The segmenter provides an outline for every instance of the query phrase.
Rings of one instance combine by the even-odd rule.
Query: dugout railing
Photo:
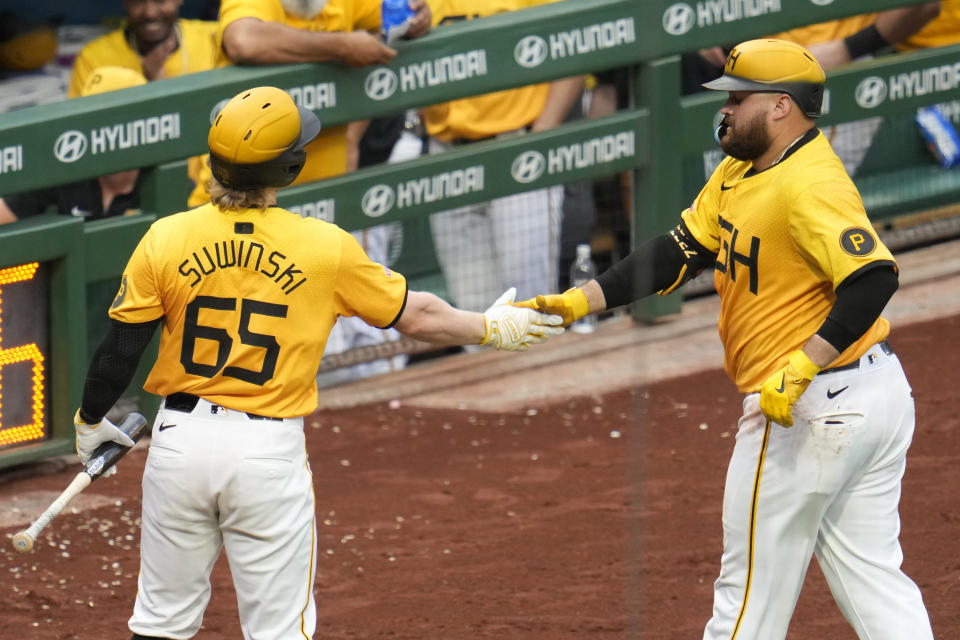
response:
[[[844,2],[769,0],[748,3],[611,0],[568,0],[559,3],[444,27],[420,39],[399,44],[399,57],[384,67],[351,68],[330,64],[221,69],[170,79],[127,90],[25,109],[0,116],[0,194],[14,193],[136,167],[155,166],[145,191],[141,215],[86,223],[49,214],[0,229],[0,329],[16,329],[0,334],[0,467],[69,451],[74,447],[70,419],[78,403],[91,342],[103,332],[106,306],[128,255],[153,219],[183,209],[187,191],[184,159],[204,151],[209,120],[223,101],[245,87],[268,84],[286,89],[330,126],[467,96],[625,65],[636,65],[632,106],[607,118],[569,123],[555,130],[502,141],[486,142],[397,165],[385,165],[283,191],[279,204],[304,214],[325,218],[351,230],[387,222],[417,223],[433,212],[543,186],[581,181],[634,169],[634,240],[668,229],[691,194],[684,182],[684,161],[712,147],[711,121],[722,100],[721,95],[680,96],[679,53],[772,33],[813,22],[911,4],[920,0],[848,0]],[[960,98],[960,82],[946,81],[922,95],[859,104],[857,95],[864,83],[934,70],[960,68],[960,46],[875,60],[828,75],[829,109],[820,122],[827,124],[877,115],[904,114],[921,105]],[[32,316],[3,305],[3,295],[29,284],[47,303],[34,305]],[[419,251],[402,270],[414,279],[436,276],[436,262]],[[678,309],[679,297],[644,305],[638,315],[658,315]],[[959,200],[960,183],[950,179],[941,186],[938,198]],[[142,394],[142,405],[148,413],[157,400],[140,391],[145,365],[129,391]],[[37,261],[44,278],[24,277],[17,267]],[[897,201],[904,210],[913,207],[909,194]],[[43,332],[42,349],[28,340]]]

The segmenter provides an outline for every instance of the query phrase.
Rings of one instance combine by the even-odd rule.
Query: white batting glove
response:
[[[131,447],[135,444],[131,438],[120,430],[107,419],[103,418],[99,423],[91,425],[86,423],[81,419],[78,411],[75,415],[74,422],[76,433],[76,451],[83,465],[86,466],[90,460],[95,450],[100,444],[110,441],[116,442],[124,446]],[[115,465],[102,473],[102,477],[113,475],[117,470]]]
[[[559,316],[546,314],[530,309],[512,306],[516,293],[516,288],[510,288],[483,314],[486,325],[486,336],[479,344],[490,345],[499,350],[518,351],[526,350],[530,345],[542,342],[550,336],[562,334],[564,330],[562,326],[563,319]]]

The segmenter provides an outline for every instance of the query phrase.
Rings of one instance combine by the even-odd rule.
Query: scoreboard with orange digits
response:
[[[86,321],[88,262],[83,221],[50,213],[0,227],[0,469],[72,452],[74,448],[72,414],[79,401],[87,357]]]
[[[49,321],[47,293],[49,289],[48,266],[36,261],[0,269],[0,451],[18,445],[43,441],[50,437],[48,385]]]

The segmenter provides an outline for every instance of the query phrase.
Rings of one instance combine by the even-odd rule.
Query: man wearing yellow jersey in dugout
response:
[[[183,0],[124,0],[126,20],[122,27],[97,38],[84,46],[74,62],[68,89],[68,98],[78,97],[88,78],[95,69],[105,66],[120,66],[142,73],[149,82],[213,69],[216,57],[215,22],[179,18],[179,10]]]
[[[374,34],[381,26],[381,0],[221,0],[216,35],[217,68],[231,64],[252,65],[307,63],[338,61],[353,67],[387,63],[397,55],[396,50],[387,46]],[[309,147],[306,165],[292,185],[297,185],[341,175],[355,167],[357,137],[348,136],[348,124],[326,127]],[[208,164],[201,162],[191,166],[190,178],[196,183],[188,199],[188,206],[196,206],[208,202],[207,184],[210,174]],[[411,30],[420,35],[429,27],[429,9],[423,0],[414,1],[415,8],[420,8]],[[322,105],[316,105],[315,110],[322,111]]]
[[[715,267],[715,285],[721,299],[718,326],[725,352],[725,369],[746,398],[727,475],[722,516],[724,548],[720,575],[715,583],[713,615],[705,627],[704,640],[783,640],[811,558],[815,554],[841,611],[860,638],[874,640],[932,640],[933,636],[919,588],[901,571],[902,551],[898,540],[900,484],[916,418],[910,387],[887,339],[890,324],[879,315],[898,286],[897,265],[870,225],[858,192],[813,119],[820,115],[825,77],[821,66],[803,47],[783,40],[763,39],[741,43],[730,52],[722,76],[704,87],[729,92],[717,138],[726,156],[674,230],[646,242],[593,281],[560,294],[544,295],[517,304],[564,316],[565,325],[589,313],[619,306],[653,293],[668,294],[708,265]]]
[[[313,590],[316,549],[312,479],[305,451],[303,417],[317,409],[315,377],[328,334],[339,316],[357,316],[378,327],[394,326],[405,335],[438,344],[489,344],[499,349],[520,350],[562,331],[561,318],[511,306],[515,290],[509,290],[483,314],[455,309],[431,293],[408,291],[404,277],[369,259],[352,235],[334,225],[288,212],[275,206],[277,189],[290,183],[304,166],[306,148],[321,128],[313,111],[297,107],[288,93],[272,87],[259,87],[237,94],[216,117],[208,136],[212,170],[211,203],[157,220],[143,237],[124,270],[120,290],[110,310],[111,326],[91,362],[75,421],[78,454],[85,464],[98,444],[110,440],[129,445],[133,443],[103,416],[125,389],[157,326],[162,327],[158,357],[143,388],[164,397],[154,425],[144,474],[140,570],[136,603],[129,624],[134,640],[191,638],[199,630],[210,595],[209,575],[222,547],[229,559],[245,639],[312,638],[317,621]]]

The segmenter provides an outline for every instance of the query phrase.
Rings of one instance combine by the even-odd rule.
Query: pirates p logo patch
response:
[[[123,275],[121,283],[120,288],[111,306],[111,309],[116,309],[124,301],[127,289],[127,276]]]
[[[864,228],[860,227],[854,227],[844,230],[840,237],[840,245],[845,253],[855,256],[866,256],[873,252],[876,247],[876,240],[871,232]]]

